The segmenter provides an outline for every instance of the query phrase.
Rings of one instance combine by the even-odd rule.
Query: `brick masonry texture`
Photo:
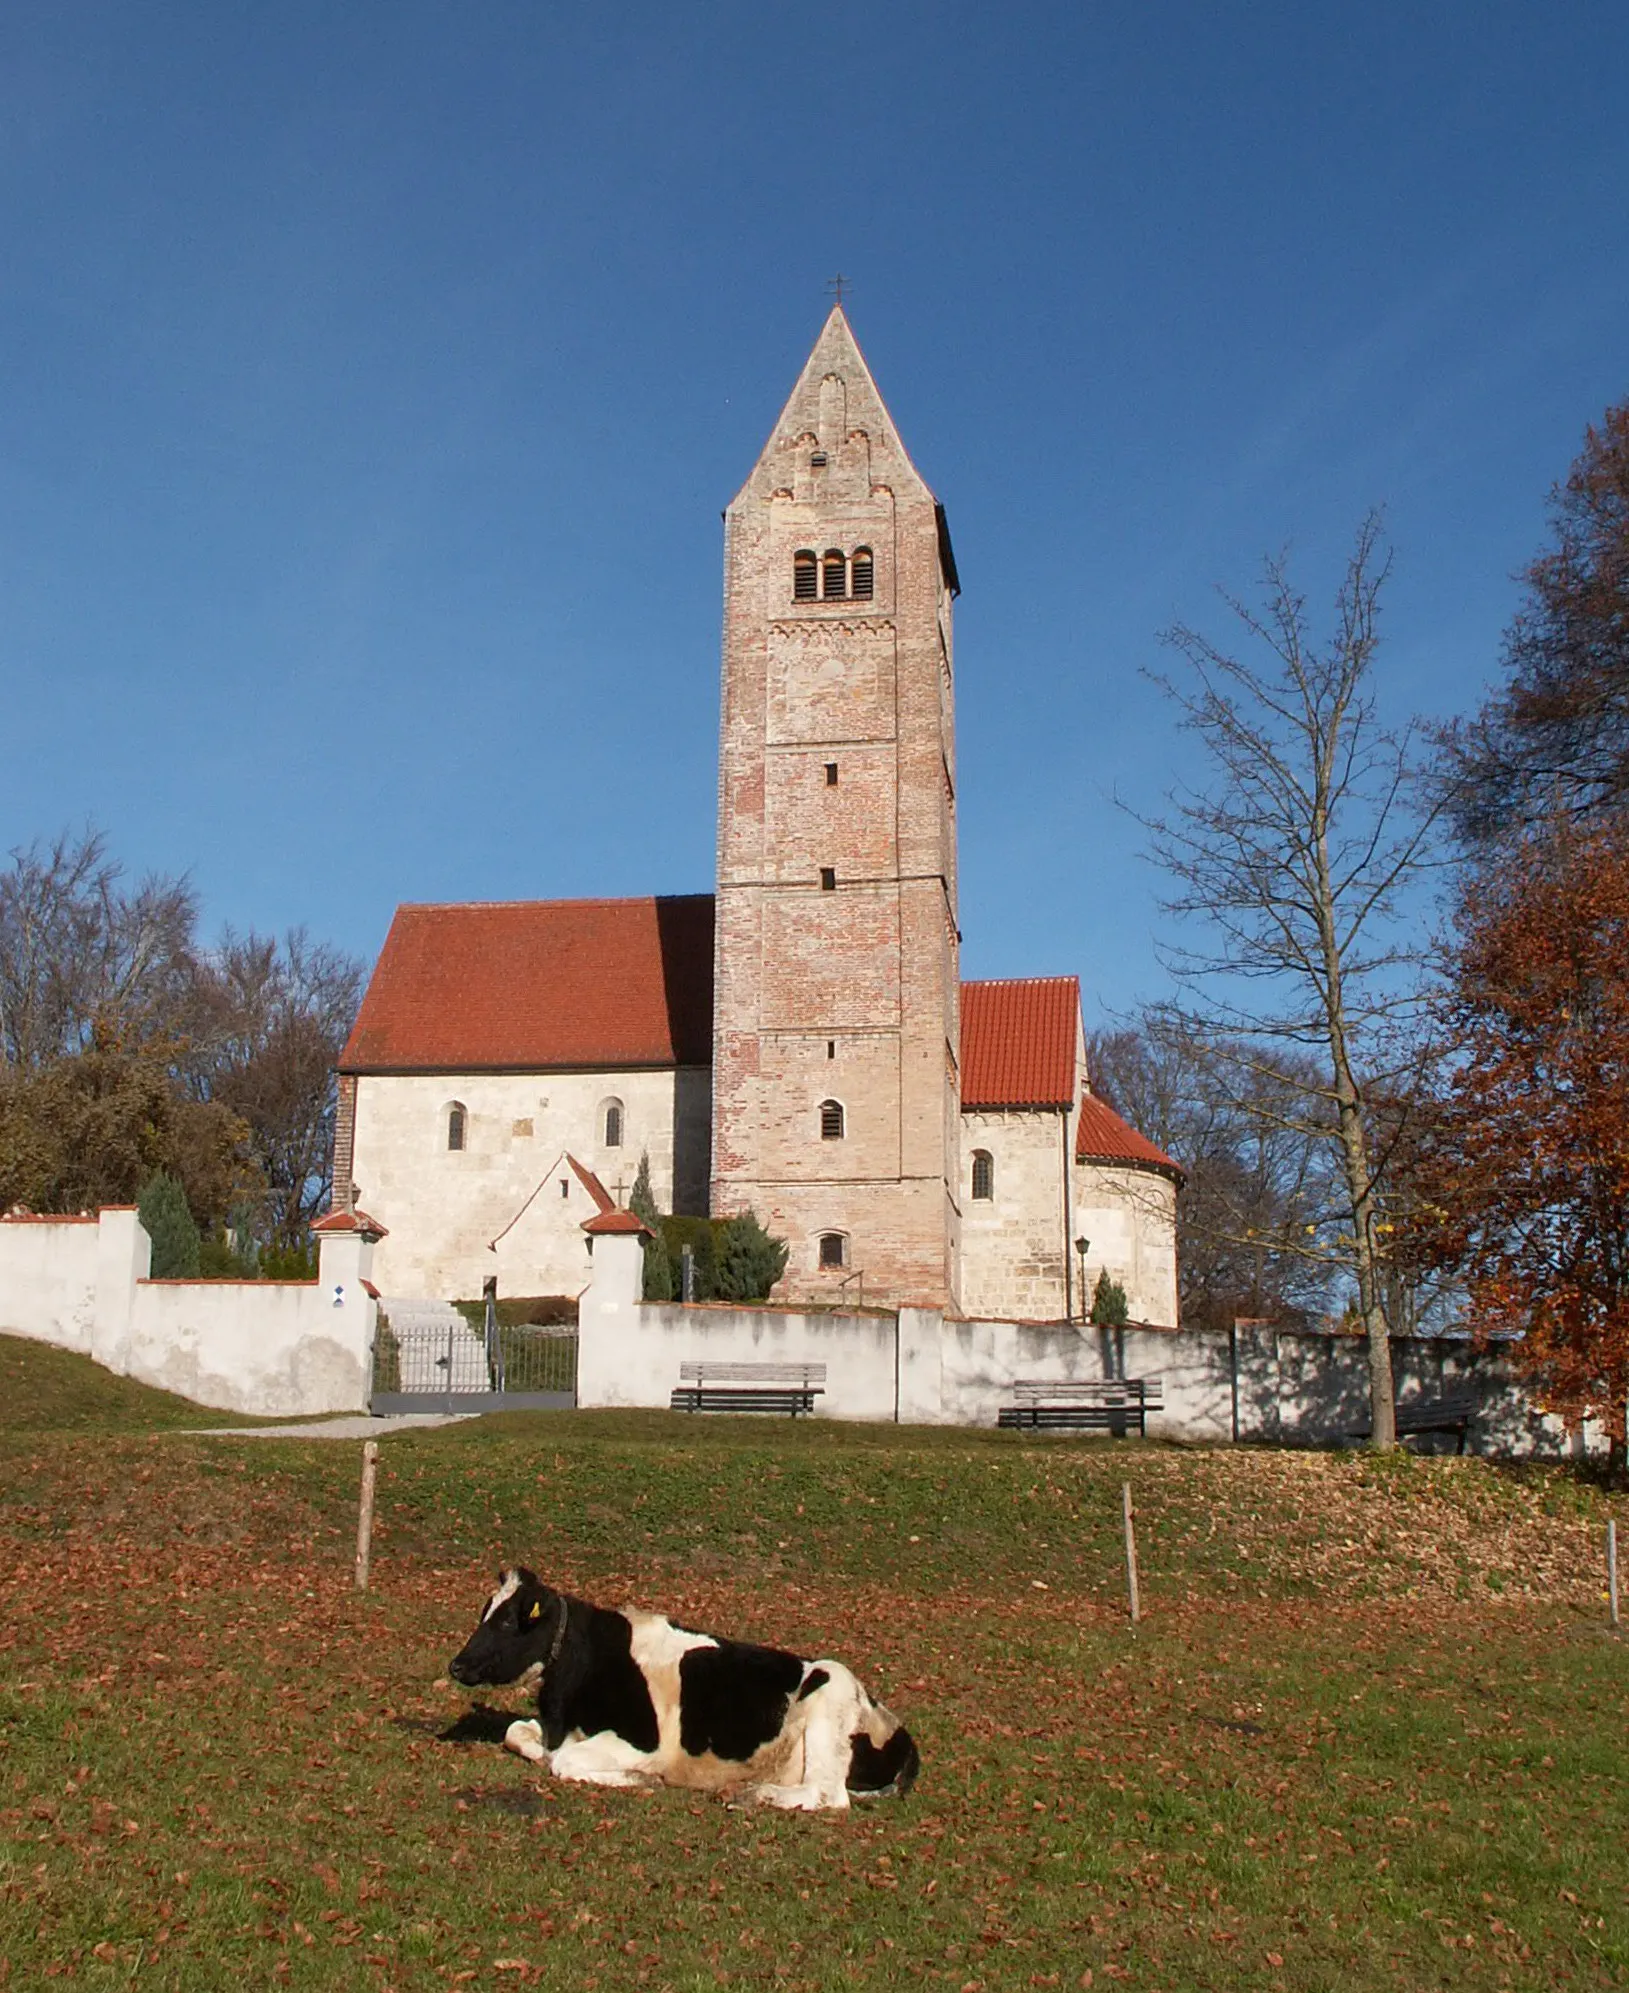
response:
[[[876,1293],[948,1307],[956,1304],[959,1122],[956,1064],[958,990],[950,589],[941,565],[936,502],[907,457],[840,309],[833,311],[758,464],[727,512],[714,1044],[712,1205],[716,1213],[751,1207],[792,1245],[784,1292],[817,1295],[860,1268]],[[870,549],[875,583],[869,601],[794,600],[795,555]],[[846,1271],[819,1267],[819,1239],[832,1232],[846,1239]],[[844,1138],[821,1137],[820,1102],[842,1102]]]

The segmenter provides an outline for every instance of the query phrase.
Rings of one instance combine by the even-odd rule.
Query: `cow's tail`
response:
[[[860,1727],[851,1738],[850,1758],[845,1783],[851,1796],[858,1798],[905,1797],[920,1771],[920,1753],[910,1733],[885,1708],[868,1702]]]

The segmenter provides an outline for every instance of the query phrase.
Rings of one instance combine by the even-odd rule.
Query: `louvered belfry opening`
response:
[[[818,564],[816,554],[811,550],[800,550],[794,554],[794,599],[800,601],[814,600],[817,596]]]
[[[847,599],[847,558],[840,550],[832,549],[824,554],[822,595],[825,600]]]
[[[845,1115],[842,1103],[829,1099],[821,1103],[821,1137],[826,1140],[839,1140],[845,1137]]]
[[[874,587],[874,572],[872,550],[867,547],[860,547],[853,554],[851,592],[854,599],[867,600],[872,599]]]

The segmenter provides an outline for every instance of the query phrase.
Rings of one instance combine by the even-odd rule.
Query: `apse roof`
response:
[[[1181,1179],[1185,1173],[1172,1158],[1136,1130],[1103,1101],[1088,1093],[1082,1099],[1076,1139],[1075,1161],[1121,1161],[1136,1166],[1160,1170]]]

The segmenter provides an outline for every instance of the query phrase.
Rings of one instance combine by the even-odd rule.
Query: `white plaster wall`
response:
[[[334,1304],[333,1283],[282,1283],[143,1281],[136,1286],[123,1371],[140,1381],[212,1407],[257,1415],[300,1415],[364,1409],[367,1397],[372,1308],[360,1290]]]
[[[1206,1445],[1241,1440],[1294,1445],[1327,1444],[1362,1430],[1367,1420],[1367,1363],[1362,1338],[1242,1331],[1235,1335],[1140,1328],[1105,1330],[1074,1325],[944,1319],[936,1309],[903,1309],[897,1317],[806,1315],[774,1309],[644,1305],[638,1301],[640,1250],[637,1238],[600,1238],[592,1283],[582,1300],[578,1399],[583,1405],[666,1407],[685,1361],[823,1361],[827,1374],[818,1416],[993,1427],[1017,1380],[1093,1381],[1123,1377],[1161,1380],[1163,1409],[1148,1420],[1149,1437]],[[1434,1398],[1449,1390],[1470,1390],[1480,1408],[1471,1429],[1472,1450],[1493,1455],[1559,1457],[1571,1444],[1560,1422],[1534,1409],[1499,1357],[1459,1342],[1396,1338],[1392,1347],[1400,1400]]]
[[[579,1314],[578,1401],[582,1407],[667,1407],[685,1361],[820,1362],[827,1366],[824,1396],[816,1400],[817,1415],[858,1420],[891,1420],[895,1417],[898,1326],[895,1317],[797,1313],[773,1308],[731,1308],[712,1305],[646,1304],[636,1301],[639,1241],[604,1237],[595,1242],[595,1281],[584,1296]]]
[[[364,1408],[376,1309],[367,1285],[371,1247],[354,1234],[322,1239],[317,1283],[154,1281],[146,1278],[151,1245],[133,1209],[106,1208],[96,1221],[0,1222],[0,1328],[87,1354],[113,1371],[216,1408],[261,1415],[303,1415]]]
[[[1176,1327],[1178,1318],[1175,1229],[1176,1185],[1161,1172],[1087,1162],[1073,1164],[1074,1182],[1075,1234],[1090,1240],[1086,1260],[1086,1300],[1085,1313],[1102,1269],[1125,1288],[1131,1320],[1161,1328]]]
[[[963,1114],[960,1193],[962,1259],[960,1297],[963,1313],[1016,1320],[1057,1321],[1066,1317],[1067,1216],[1064,1206],[1066,1117],[1047,1110],[965,1110]],[[986,1200],[972,1198],[973,1155],[982,1148],[993,1158],[993,1198]]]
[[[597,1173],[614,1199],[626,1200],[644,1150],[650,1157],[653,1191],[660,1209],[705,1210],[710,1105],[704,1068],[595,1073],[362,1076],[358,1080],[353,1171],[360,1206],[389,1230],[376,1250],[374,1279],[385,1294],[450,1299],[479,1297],[484,1277],[497,1272],[502,1293],[579,1293],[589,1275],[581,1224],[597,1208],[573,1177],[562,1199],[560,1160],[566,1151]],[[623,1142],[614,1149],[604,1145],[602,1104],[613,1097],[623,1102]],[[454,1099],[466,1108],[466,1146],[448,1151],[446,1114]],[[496,1256],[487,1246],[503,1233]]]
[[[98,1237],[97,1221],[89,1218],[0,1218],[0,1332],[41,1340],[82,1353],[91,1352],[94,1335]]]

